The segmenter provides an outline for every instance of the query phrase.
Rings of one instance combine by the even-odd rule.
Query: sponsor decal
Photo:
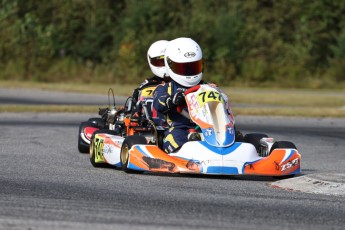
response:
[[[299,161],[299,160],[300,159],[297,158],[293,159],[294,160],[288,162],[285,164],[281,166],[281,170],[282,172],[294,166],[298,165]]]
[[[142,158],[147,164],[150,170],[155,169],[166,169],[171,172],[177,171],[176,170],[176,165],[172,162],[167,161],[160,159],[153,158],[145,156],[142,157]]]
[[[209,128],[205,130],[205,136],[207,136],[207,137],[212,135],[213,132],[212,128]]]
[[[207,116],[208,112],[206,109],[202,109],[202,114],[205,118]]]
[[[197,116],[197,112],[199,107],[197,99],[195,95],[196,94],[192,94],[189,98],[188,96],[188,101],[190,108],[190,112],[192,117],[196,117]]]
[[[232,127],[228,126],[227,127],[228,132],[232,135],[234,134],[234,129]]]
[[[115,147],[113,145],[109,144],[104,144],[103,149],[103,155],[109,155],[115,152]]]
[[[191,58],[197,55],[193,52],[188,52],[183,55],[187,58]]]

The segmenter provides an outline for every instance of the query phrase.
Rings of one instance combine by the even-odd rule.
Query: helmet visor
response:
[[[150,63],[154,66],[158,67],[162,67],[166,66],[164,64],[164,56],[152,57],[152,58],[149,56]]]
[[[167,62],[171,70],[176,74],[186,76],[191,76],[200,74],[203,70],[203,62],[204,61],[200,60],[193,62],[181,63],[175,62],[168,58],[167,57]]]

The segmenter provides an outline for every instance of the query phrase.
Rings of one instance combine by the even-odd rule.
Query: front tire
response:
[[[271,154],[273,150],[276,149],[282,148],[287,149],[296,149],[297,151],[297,148],[294,143],[287,141],[278,141],[274,143],[271,148],[270,152]]]
[[[101,118],[96,118],[96,117],[94,118],[89,118],[88,121],[93,123],[100,129],[104,129],[106,128],[106,124],[105,120]]]
[[[147,144],[146,138],[142,136],[137,135],[133,135],[133,136],[127,136],[123,143],[121,149],[120,157],[122,168],[126,173],[140,173],[139,171],[131,170],[133,169],[128,169],[129,151],[132,147],[133,145],[140,144]]]
[[[89,147],[90,160],[91,164],[95,167],[101,167],[101,165],[96,163],[95,160],[95,153],[96,155],[95,148],[95,144],[94,135],[93,135],[90,141],[90,149]]]
[[[267,138],[268,136],[268,135],[260,133],[248,133],[250,134],[246,134],[243,138],[243,142],[253,144],[257,152],[259,152],[260,142],[261,139],[263,138]]]
[[[96,158],[97,150],[95,147],[95,138],[96,134],[101,133],[105,133],[115,135],[115,132],[111,130],[98,130],[93,133],[91,138],[90,141],[89,153],[90,161],[93,166],[97,168],[101,167],[105,167],[109,165],[105,163],[97,163],[95,159]]]

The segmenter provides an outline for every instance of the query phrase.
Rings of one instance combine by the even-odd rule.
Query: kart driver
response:
[[[148,63],[152,72],[155,75],[152,77],[147,79],[143,82],[141,84],[138,88],[134,89],[133,96],[134,102],[136,103],[139,99],[139,91],[149,86],[154,86],[160,84],[164,81],[166,82],[170,81],[170,79],[166,74],[166,70],[164,62],[164,55],[166,47],[169,42],[166,40],[160,40],[155,42],[149,47],[147,54],[147,57]]]
[[[167,74],[171,77],[171,81],[167,83],[163,82],[162,84],[157,86],[154,92],[153,109],[154,110],[165,115],[170,128],[164,133],[163,148],[167,153],[176,152],[188,139],[189,129],[193,129],[197,125],[177,111],[177,107],[186,105],[185,97],[183,92],[187,89],[196,85],[202,83],[203,66],[202,51],[199,45],[193,40],[189,38],[178,38],[169,42],[166,48],[164,60]]]
[[[166,40],[160,40],[153,43],[149,48],[147,53],[147,57],[148,63],[152,72],[154,76],[145,80],[138,88],[134,89],[132,96],[133,98],[133,103],[138,105],[133,114],[130,121],[137,121],[140,115],[139,114],[141,109],[137,103],[140,100],[139,95],[142,90],[148,87],[156,86],[161,83],[170,81],[170,77],[166,75],[166,70],[164,62],[164,55],[166,47],[169,42]],[[154,117],[163,117],[162,115],[158,116],[157,114],[154,114]]]

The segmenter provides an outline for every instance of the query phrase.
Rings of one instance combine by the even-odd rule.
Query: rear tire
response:
[[[259,152],[260,142],[261,138],[269,137],[265,134],[259,133],[248,133],[250,134],[246,134],[243,138],[243,142],[253,144],[257,152]]]
[[[84,141],[81,137],[81,134],[86,127],[91,127],[98,128],[98,126],[92,122],[86,121],[87,122],[82,122],[79,127],[78,138],[78,149],[80,153],[88,153],[89,151],[89,144]]]
[[[120,157],[122,168],[126,173],[142,173],[141,171],[131,170],[133,169],[128,169],[129,151],[132,147],[133,145],[140,144],[147,144],[146,138],[142,136],[137,135],[133,135],[133,136],[127,136],[123,143],[121,149]]]
[[[93,123],[96,124],[99,129],[105,129],[106,127],[106,123],[104,119],[100,118],[89,118],[88,121]]]

